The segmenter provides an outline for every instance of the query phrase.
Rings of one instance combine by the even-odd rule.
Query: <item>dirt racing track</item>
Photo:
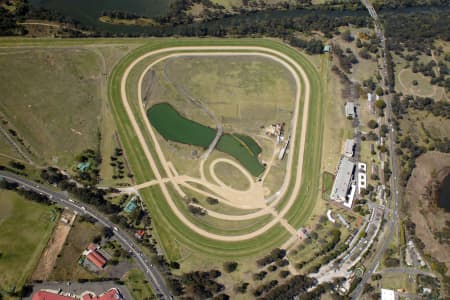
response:
[[[145,155],[145,159],[151,169],[155,178],[149,178],[147,182],[142,182],[134,188],[137,190],[151,186],[159,186],[164,199],[157,199],[166,201],[175,216],[189,229],[206,238],[219,241],[230,242],[237,242],[255,238],[265,233],[276,225],[281,224],[289,233],[291,237],[288,242],[296,241],[298,228],[291,226],[285,217],[298,199],[302,184],[305,147],[308,128],[308,119],[311,99],[311,87],[309,79],[305,71],[300,64],[285,53],[269,48],[257,46],[181,46],[152,50],[139,55],[127,65],[120,77],[120,99],[135,136],[140,143],[134,147],[140,147]],[[208,180],[205,175],[206,164],[203,159],[199,163],[201,177],[197,178],[178,173],[173,164],[167,160],[157,137],[157,133],[148,120],[143,102],[142,84],[145,76],[152,67],[164,60],[183,56],[258,56],[273,60],[286,68],[292,76],[296,84],[295,102],[290,133],[291,139],[290,153],[287,157],[287,166],[284,180],[278,191],[273,192],[270,196],[264,192],[264,179],[266,174],[261,175],[261,181],[257,181],[249,174],[247,170],[233,160],[226,158],[219,158],[212,161],[207,168],[213,180]],[[188,218],[175,202],[174,193],[168,190],[173,189],[178,197],[185,197],[185,189],[191,189],[206,196],[212,196],[227,205],[242,209],[252,209],[251,213],[235,215],[216,212],[211,210],[207,210],[208,217],[231,221],[245,221],[264,216],[271,216],[270,221],[251,231],[243,234],[233,235],[219,234],[200,227]],[[249,188],[244,190],[237,190],[228,186],[217,177],[214,170],[218,163],[229,164],[238,169],[249,182]],[[133,81],[131,74],[139,70],[138,79]],[[136,96],[129,92],[132,88],[137,90]],[[271,170],[269,161],[266,171]],[[151,140],[150,146],[146,138]],[[201,185],[206,189],[198,189]]]

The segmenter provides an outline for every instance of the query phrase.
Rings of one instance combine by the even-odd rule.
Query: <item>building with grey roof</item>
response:
[[[338,202],[348,202],[347,196],[352,180],[354,172],[355,167],[355,163],[345,156],[341,158],[338,167],[338,169],[331,193],[330,198]]]
[[[347,139],[344,145],[344,154],[345,156],[350,158],[353,157],[354,153],[355,141],[352,139]]]
[[[345,115],[347,118],[352,117],[350,118],[355,118],[356,116],[356,107],[353,102],[346,102],[345,107]]]

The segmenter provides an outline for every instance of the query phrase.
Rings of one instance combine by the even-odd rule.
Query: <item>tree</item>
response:
[[[363,45],[360,39],[358,37],[356,40],[356,44],[357,48],[362,48],[363,46]]]
[[[418,81],[417,80],[413,80],[412,83],[415,87],[416,86],[418,85]]]
[[[352,42],[354,39],[352,35],[351,34],[350,29],[349,31],[348,29],[343,32],[342,32],[341,36],[344,41],[348,42]]]
[[[378,123],[374,120],[370,120],[367,125],[368,125],[369,128],[374,129],[378,127]]]
[[[375,104],[376,106],[379,110],[383,110],[386,106],[386,104],[384,100],[380,99],[378,100],[377,100]]]
[[[370,54],[366,48],[364,48],[359,51],[359,56],[363,58],[364,59],[371,59],[371,55]]]
[[[211,205],[215,205],[219,203],[218,199],[211,197],[207,197],[206,199],[207,203]]]
[[[375,89],[377,90],[375,91],[378,96],[382,96],[384,93],[383,89],[379,86]]]
[[[290,275],[290,271],[286,270],[282,270],[281,272],[280,270],[280,276],[281,278],[285,278],[289,276]]]
[[[223,266],[224,266],[224,270],[229,273],[230,273],[236,270],[238,265],[238,263],[230,261],[226,262],[225,262]]]
[[[247,292],[247,290],[249,283],[245,282],[243,282],[243,283],[239,285],[236,287],[236,291],[239,293],[242,293],[243,294]]]

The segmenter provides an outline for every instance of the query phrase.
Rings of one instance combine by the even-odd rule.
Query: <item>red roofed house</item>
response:
[[[39,291],[33,295],[32,300],[74,300],[75,298],[67,296],[61,295],[59,295],[55,293],[47,291]]]
[[[139,230],[135,233],[135,237],[140,240],[141,239],[143,238],[145,234],[145,230],[141,230],[143,229]]]
[[[99,268],[101,269],[105,266],[106,262],[105,258],[100,254],[96,251],[92,251],[87,255],[87,259]]]
[[[95,251],[98,247],[98,245],[93,243],[91,243],[88,245],[88,249],[91,251]]]
[[[103,294],[99,296],[96,296],[96,295],[89,292],[88,292],[82,296],[82,300],[116,300],[123,299],[123,298],[119,290],[115,288],[112,288]]]

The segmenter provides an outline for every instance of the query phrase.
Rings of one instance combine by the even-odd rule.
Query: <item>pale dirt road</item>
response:
[[[261,235],[281,221],[295,201],[300,189],[302,176],[303,156],[304,152],[310,99],[310,85],[309,80],[304,71],[296,62],[286,55],[274,50],[261,47],[217,46],[212,47],[204,46],[197,47],[177,47],[162,49],[146,53],[135,60],[129,65],[125,71],[121,80],[121,99],[134,130],[155,176],[159,183],[163,194],[174,213],[185,225],[198,234],[210,239],[233,242],[250,239]],[[295,113],[292,121],[295,125],[291,134],[294,139],[296,135],[295,131],[297,127],[299,107],[301,98],[300,81],[296,71],[300,73],[305,83],[305,96],[304,111],[302,121],[299,157],[297,167],[298,171],[294,185],[293,191],[282,211],[270,222],[258,229],[250,233],[236,236],[227,236],[214,234],[196,226],[187,219],[177,208],[165,184],[145,141],[142,131],[137,122],[129,103],[126,92],[126,85],[127,79],[132,69],[140,62],[150,56],[167,52],[182,51],[222,51],[228,51],[256,51],[254,52],[235,52],[231,53],[223,52],[194,52],[197,55],[217,55],[215,56],[245,55],[262,56],[278,62],[287,68],[293,74],[297,87]],[[156,152],[166,174],[170,177],[171,172],[160,146],[157,141],[155,133],[146,117],[144,107],[139,104],[141,113],[141,117],[145,124],[154,144]],[[169,57],[183,56],[183,53],[172,53],[155,61],[146,68],[139,79],[138,88],[138,103],[142,102],[142,81],[145,74],[152,66]],[[279,198],[272,202],[270,207],[274,207],[280,200],[286,191],[291,176],[292,162],[293,156],[289,155],[288,169]],[[179,191],[178,185],[172,182],[175,189]],[[295,140],[291,143],[295,146]],[[193,53],[188,53],[191,57]]]

